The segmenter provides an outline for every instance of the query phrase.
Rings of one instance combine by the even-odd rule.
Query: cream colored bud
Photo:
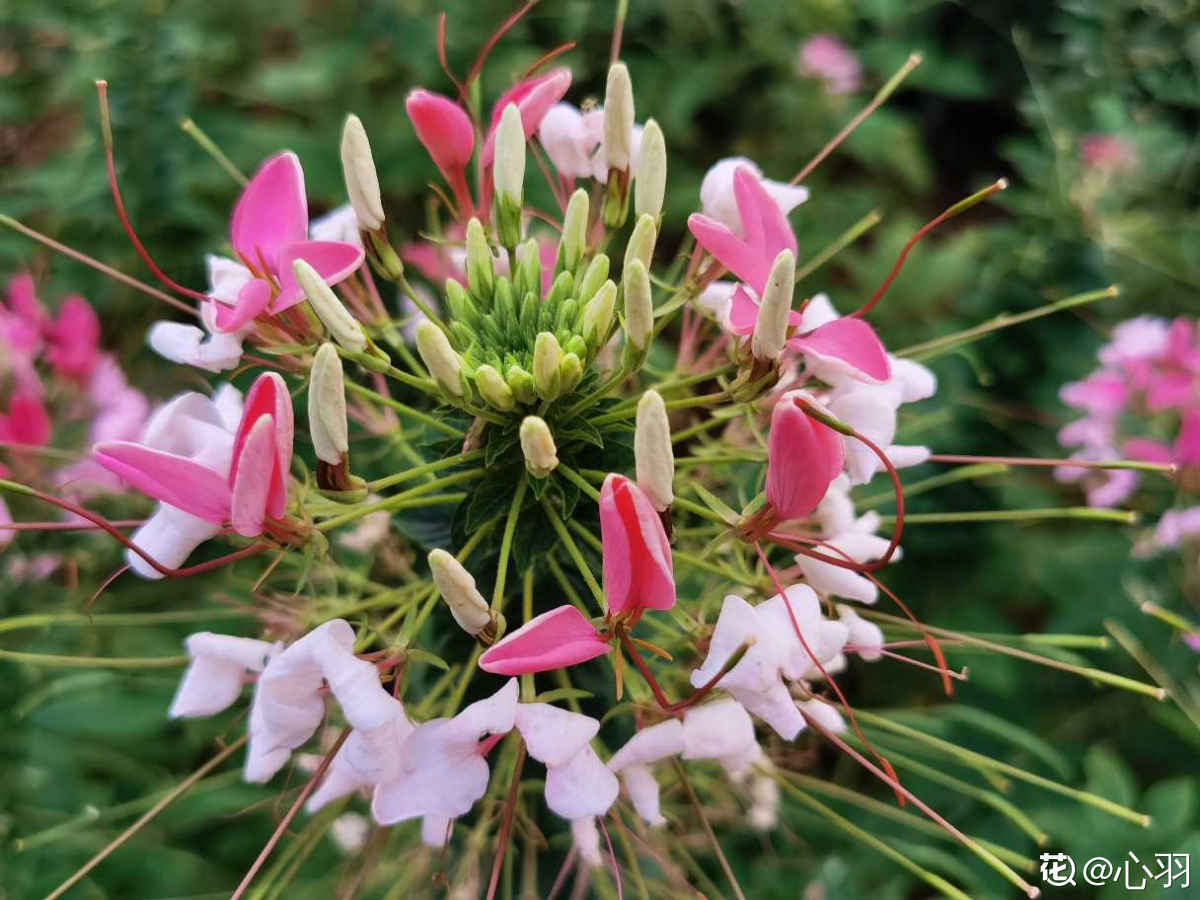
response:
[[[646,213],[639,216],[627,244],[623,264],[627,267],[633,259],[640,260],[647,270],[650,268],[657,237],[657,228],[654,218]]]
[[[584,307],[582,319],[582,333],[587,341],[594,349],[598,347],[607,339],[613,318],[617,294],[616,284],[608,279]]]
[[[503,111],[497,131],[495,145],[494,174],[496,193],[519,207],[521,203],[526,162],[526,143],[520,111],[515,104],[510,103]]]
[[[516,402],[513,392],[502,376],[493,366],[485,364],[477,368],[475,380],[476,386],[484,400],[494,407],[502,411],[510,411],[515,408]]]
[[[630,168],[632,135],[635,119],[633,90],[628,70],[624,63],[613,63],[608,72],[603,113],[604,144],[607,168],[625,171]]]
[[[648,215],[657,220],[661,214],[665,193],[667,173],[667,158],[664,135],[661,128],[654,119],[648,119],[644,125],[637,166],[637,173],[634,182],[634,209],[637,216]]]
[[[343,130],[340,149],[343,172],[349,198],[360,228],[366,231],[376,231],[383,223],[385,218],[382,206],[379,182],[368,138],[361,120],[352,114],[347,117]]]
[[[638,403],[634,444],[637,481],[659,511],[667,509],[673,502],[674,459],[670,425],[665,404],[660,394],[653,390],[647,390]]]
[[[336,342],[344,348],[360,353],[367,347],[367,340],[360,324],[349,312],[321,275],[305,259],[296,259],[293,263],[293,271],[297,282],[307,297],[314,312]]]
[[[473,217],[469,220],[466,232],[466,270],[468,285],[471,294],[478,299],[491,301],[493,293],[495,277],[493,256],[482,224],[478,218]]]
[[[418,326],[416,332],[416,341],[418,352],[426,366],[437,381],[448,393],[455,397],[462,397],[463,391],[460,376],[462,361],[442,330],[429,320],[424,320]]]
[[[488,605],[476,586],[475,579],[452,554],[440,549],[429,552],[428,560],[437,589],[450,610],[454,619],[463,630],[474,637],[492,623],[492,616]]]
[[[641,260],[633,259],[624,271],[623,279],[625,320],[624,325],[629,344],[639,351],[646,350],[653,328],[653,307],[651,287],[647,270]]]
[[[331,465],[339,465],[348,449],[348,432],[343,369],[341,360],[333,344],[326,342],[317,350],[311,370],[307,404],[310,432],[317,458]]]
[[[784,249],[778,254],[772,265],[760,303],[752,341],[752,352],[757,359],[772,360],[778,359],[785,345],[795,281],[795,258],[791,251]]]
[[[533,359],[533,376],[538,394],[544,399],[553,399],[558,396],[560,381],[558,371],[563,355],[562,349],[555,335],[549,332],[541,332],[536,336]]]
[[[550,474],[559,464],[555,443],[551,431],[544,420],[536,416],[527,416],[522,422],[519,431],[519,438],[527,469],[534,477],[543,478]]]
[[[572,194],[567,205],[560,245],[560,260],[565,271],[573,271],[580,262],[587,245],[587,235],[589,212],[589,199],[586,191],[580,187]]]

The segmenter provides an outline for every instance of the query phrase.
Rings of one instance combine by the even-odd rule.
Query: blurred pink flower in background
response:
[[[861,86],[862,68],[857,56],[844,44],[832,35],[818,34],[806,41],[799,50],[798,67],[800,74],[820,79],[823,83],[828,94],[835,95],[854,93]]]
[[[1080,159],[1086,167],[1094,171],[1107,174],[1135,169],[1138,164],[1138,157],[1134,145],[1126,139],[1112,134],[1096,133],[1083,136],[1079,143],[1079,153]]]

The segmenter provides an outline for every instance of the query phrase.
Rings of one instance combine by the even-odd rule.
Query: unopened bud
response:
[[[638,219],[627,243],[624,259],[624,266],[628,267],[631,261],[635,259],[640,260],[647,270],[650,268],[657,237],[657,228],[654,218],[647,214],[641,214]]]
[[[637,482],[659,511],[667,509],[673,501],[674,460],[670,426],[663,398],[655,390],[647,390],[638,403],[634,444]]]
[[[511,102],[503,111],[498,128],[495,145],[494,178],[497,208],[497,226],[502,244],[511,249],[520,241],[520,225],[526,157],[525,137],[519,108]]]
[[[795,281],[795,258],[791,251],[784,249],[778,254],[773,263],[761,298],[752,341],[752,352],[756,359],[777,360],[785,347]]]
[[[560,393],[561,382],[558,371],[564,353],[555,335],[549,332],[541,332],[536,336],[533,357],[533,377],[538,395],[547,400],[555,399]]]
[[[624,325],[629,344],[639,352],[643,351],[647,348],[653,327],[653,306],[651,288],[647,269],[640,259],[633,259],[625,269],[623,279],[625,321]]]
[[[311,370],[308,392],[308,415],[310,432],[317,458],[322,461],[335,466],[341,463],[348,450],[348,431],[342,362],[333,344],[326,342],[317,350]]]
[[[463,397],[463,389],[460,377],[462,362],[460,357],[450,344],[445,334],[432,322],[425,320],[418,325],[416,332],[416,343],[418,352],[426,366],[439,384],[453,397]]]
[[[577,287],[575,295],[582,304],[588,302],[600,288],[608,277],[610,262],[606,254],[600,253],[593,257]]]
[[[377,230],[383,223],[385,218],[382,207],[380,189],[376,170],[367,135],[360,119],[351,113],[347,118],[344,126],[340,148],[342,167],[348,195],[360,228],[369,232]]]
[[[564,270],[573,272],[581,261],[587,245],[587,235],[589,212],[589,199],[586,191],[581,188],[572,193],[566,208],[559,252],[559,264]]]
[[[517,296],[522,297],[527,293],[531,292],[540,297],[542,284],[541,279],[541,269],[540,248],[536,239],[530,238],[516,248],[516,264],[513,271],[512,292]]]
[[[611,170],[627,171],[630,166],[631,145],[635,116],[633,90],[628,70],[624,63],[617,62],[611,65],[608,73],[603,111],[604,144],[607,167]]]
[[[525,404],[531,404],[537,400],[537,394],[535,381],[533,375],[520,366],[514,364],[508,368],[505,374],[505,380],[518,402]]]
[[[453,617],[459,626],[470,635],[476,636],[493,624],[493,617],[488,605],[476,586],[475,579],[454,556],[442,549],[435,549],[429,553],[428,560],[434,581],[441,596],[449,608]]]
[[[527,416],[522,422],[519,431],[519,438],[527,469],[534,477],[543,478],[550,474],[559,464],[554,440],[549,428],[544,420],[536,416]]]
[[[477,368],[475,380],[476,386],[484,400],[494,407],[502,411],[509,411],[515,408],[516,402],[513,392],[502,376],[493,366],[485,364]]]
[[[595,350],[606,341],[612,324],[617,294],[617,288],[614,282],[608,279],[585,306],[583,311],[581,331],[591,347]]]
[[[568,393],[582,380],[583,372],[583,367],[581,359],[575,352],[568,352],[564,355],[559,367],[560,392],[564,394]]]
[[[482,223],[476,218],[472,217],[468,223],[466,231],[466,270],[468,287],[472,295],[479,300],[492,298],[495,277],[494,260]]]
[[[367,340],[361,326],[346,309],[340,300],[318,272],[305,259],[296,259],[293,263],[293,271],[297,282],[307,297],[314,312],[336,342],[347,350],[361,352],[367,347]]]
[[[657,220],[661,214],[665,193],[667,173],[667,157],[664,136],[661,128],[654,119],[648,119],[644,125],[637,166],[637,172],[634,184],[634,209],[637,216],[648,215]]]

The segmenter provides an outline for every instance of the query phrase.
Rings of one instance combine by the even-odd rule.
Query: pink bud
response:
[[[469,117],[462,107],[446,97],[421,89],[415,89],[409,93],[405,101],[405,108],[419,139],[444,177],[449,181],[454,181],[453,173],[461,171],[470,160],[474,147],[474,131]]]
[[[604,593],[610,615],[628,612],[637,614],[646,609],[667,610],[674,605],[676,598],[670,547],[662,521],[649,497],[631,480],[621,475],[609,474],[602,485],[599,504],[603,553]]]
[[[536,617],[495,644],[480,657],[479,666],[486,671],[509,676],[547,671],[581,663],[608,653],[611,648],[601,637],[593,625],[573,606],[563,605]]]
[[[831,482],[840,474],[844,464],[844,444],[841,436],[831,428],[812,418],[803,410],[801,397],[814,406],[816,402],[799,392],[792,392],[783,396],[773,410],[769,436],[766,496],[784,521],[804,517],[813,511],[826,493]]]

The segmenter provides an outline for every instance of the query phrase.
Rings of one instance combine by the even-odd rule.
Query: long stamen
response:
[[[115,167],[114,148],[110,114],[107,96],[107,81],[98,79],[95,84],[97,88],[102,136],[105,152],[109,184],[117,215],[137,254],[161,283],[180,294],[205,303],[209,298],[204,294],[193,290],[177,283],[163,272],[154,261],[138,237],[127,215],[119,187]]]
[[[462,91],[465,92],[480,73],[489,55],[499,41],[510,30],[535,6],[538,0],[529,0],[524,5],[508,17],[488,39],[481,48],[463,83]]]
[[[995,463],[1004,465],[1034,467],[1072,467],[1108,470],[1129,470],[1161,473],[1169,477],[1178,473],[1178,466],[1173,463],[1159,463],[1137,460],[1128,460],[1094,461],[1065,458],[1006,457],[1000,456],[982,456],[955,454],[934,454],[927,458],[929,462],[953,464]]]

